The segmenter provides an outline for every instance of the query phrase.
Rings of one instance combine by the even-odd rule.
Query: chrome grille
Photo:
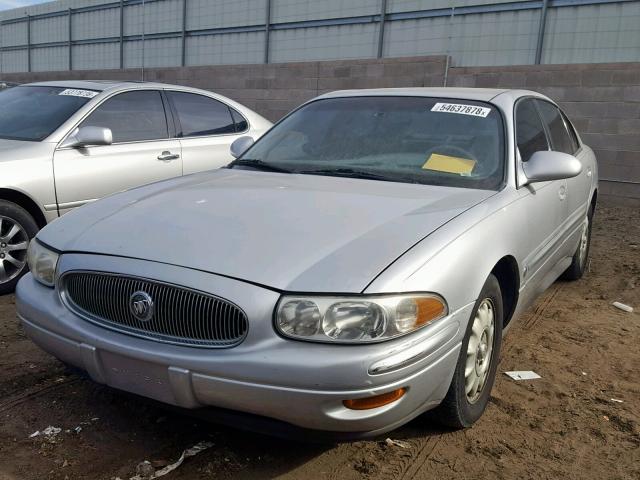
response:
[[[141,278],[96,272],[70,272],[61,277],[62,297],[70,309],[87,320],[105,327],[133,335],[164,342],[193,346],[212,347],[228,347],[240,343],[246,335],[248,324],[246,316],[242,310],[231,302],[211,295],[181,287]],[[153,313],[150,319],[143,321],[139,320],[131,310],[130,299],[135,292],[146,292],[153,300]]]

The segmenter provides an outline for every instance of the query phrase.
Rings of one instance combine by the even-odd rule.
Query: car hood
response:
[[[222,169],[149,185],[110,197],[78,209],[45,228],[37,237],[44,243],[63,252],[85,252],[137,258],[183,266],[244,280],[281,290],[304,292],[361,292],[378,274],[419,241],[451,219],[495,193],[489,191],[320,176],[270,173],[236,169]]]

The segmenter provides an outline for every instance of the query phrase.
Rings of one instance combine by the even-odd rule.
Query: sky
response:
[[[6,10],[26,6],[42,3],[50,0],[0,0],[0,10]]]

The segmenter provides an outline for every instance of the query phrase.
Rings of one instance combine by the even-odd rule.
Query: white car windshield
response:
[[[294,112],[274,127],[232,164],[261,168],[297,173],[344,176],[401,182],[498,190],[504,180],[504,132],[501,114],[494,105],[471,100],[400,96],[364,96],[323,99],[312,102]]]
[[[45,86],[20,86],[0,91],[0,138],[5,139],[29,141],[41,141],[52,133],[74,113],[98,93],[94,91]]]

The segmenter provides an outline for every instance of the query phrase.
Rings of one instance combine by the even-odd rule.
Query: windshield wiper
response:
[[[241,159],[235,160],[228,165],[227,168],[232,168],[236,166],[245,166],[253,168],[259,170],[281,173],[292,173],[290,170],[280,167],[274,165],[263,161],[258,159],[245,159]]]
[[[375,180],[395,182],[404,181],[383,175],[349,168],[338,168],[334,169],[318,169],[298,171],[294,173],[316,175],[337,176],[342,177]]]

